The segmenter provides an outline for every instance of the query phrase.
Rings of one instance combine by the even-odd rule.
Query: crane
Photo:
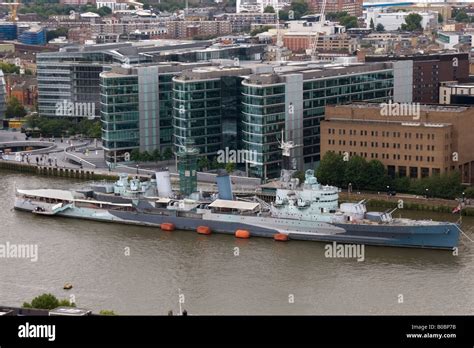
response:
[[[317,47],[319,36],[319,31],[317,27],[316,34],[312,37],[310,47],[309,46],[310,52],[311,60],[316,60],[317,58]],[[319,20],[317,22],[321,24],[321,28],[324,21],[325,13],[326,1],[328,0],[322,0],[320,11]]]
[[[10,9],[10,21],[12,22],[16,22],[18,18],[17,17],[17,10],[20,5],[20,1],[10,0],[6,0],[6,2],[1,2],[0,5],[4,6],[8,6]]]

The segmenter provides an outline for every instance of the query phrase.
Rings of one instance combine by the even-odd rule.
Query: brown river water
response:
[[[59,298],[68,298],[73,295],[78,307],[85,307],[97,312],[103,309],[113,310],[118,314],[153,314],[166,315],[169,310],[178,311],[179,290],[184,297],[183,308],[192,314],[474,314],[474,244],[463,238],[458,257],[447,251],[409,249],[380,247],[365,247],[365,261],[359,262],[355,259],[325,258],[325,243],[292,241],[284,243],[262,238],[239,240],[227,235],[204,236],[188,231],[163,232],[156,228],[138,227],[56,217],[44,217],[12,210],[15,188],[77,188],[84,184],[64,179],[39,177],[0,171],[0,244],[33,244],[38,246],[38,260],[9,258],[0,258],[0,305],[17,306],[45,292],[51,292]],[[402,216],[448,221],[456,221],[455,215],[425,212],[401,211]],[[463,229],[467,231],[474,226],[474,218],[464,218]],[[73,284],[73,290],[62,290],[66,281]]]

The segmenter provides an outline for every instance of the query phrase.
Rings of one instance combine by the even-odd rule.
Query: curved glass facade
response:
[[[140,145],[139,118],[138,76],[107,76],[101,75],[101,113],[103,146],[105,151],[106,160],[111,163],[123,162],[125,153],[130,153],[134,148],[138,149]]]
[[[249,165],[249,174],[253,176],[264,178],[278,176],[281,168],[281,152],[278,141],[285,126],[285,84],[265,86],[248,84],[244,82],[242,89],[242,141],[243,149],[257,153],[256,162]]]
[[[199,150],[200,155],[205,155],[209,157],[214,157],[218,151],[225,148],[236,149],[239,145],[238,135],[241,104],[241,77],[235,76],[222,76],[218,78],[211,78],[204,80],[187,80],[177,77],[173,79],[173,109],[175,144],[178,148],[184,145],[187,139],[192,139],[195,148]]]

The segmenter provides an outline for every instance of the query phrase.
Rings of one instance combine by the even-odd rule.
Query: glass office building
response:
[[[109,71],[100,74],[101,82],[101,94],[102,138],[107,162],[112,163],[129,161],[129,156],[134,149],[144,152],[152,152],[157,148],[162,154],[169,148],[173,150],[174,146],[173,141],[173,77],[187,69],[191,69],[196,66],[202,66],[208,63],[159,63],[153,64],[137,65],[133,67],[116,66]]]
[[[250,174],[263,179],[279,177],[281,167],[281,150],[279,146],[283,131],[285,139],[293,141],[297,146],[292,153],[294,168],[299,170],[314,169],[320,160],[320,122],[324,117],[324,106],[366,101],[379,102],[388,101],[394,93],[394,70],[392,64],[380,64],[324,67],[318,69],[295,69],[278,74],[258,74],[250,76],[243,81],[242,138],[244,149],[257,151],[257,161],[250,166]]]
[[[186,71],[173,79],[173,107],[175,144],[176,148],[182,147],[190,138],[201,155],[210,158],[215,157],[218,151],[227,148],[237,150],[240,144],[239,137],[241,110],[241,83],[244,75],[251,72],[249,68],[231,67],[222,67],[211,66]]]

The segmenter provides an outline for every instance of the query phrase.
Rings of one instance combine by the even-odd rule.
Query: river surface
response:
[[[283,243],[264,238],[239,240],[227,235],[202,236],[188,231],[163,232],[158,229],[87,221],[56,217],[44,217],[12,210],[15,188],[78,188],[83,184],[64,179],[38,177],[0,171],[0,243],[38,244],[38,259],[36,263],[28,259],[0,258],[0,305],[18,306],[47,291],[63,299],[73,294],[77,305],[98,312],[103,309],[113,310],[118,314],[167,314],[168,310],[178,311],[178,292],[184,295],[184,308],[191,314],[436,314],[474,314],[474,245],[464,238],[457,257],[449,251],[424,250],[380,247],[365,247],[365,260],[325,258],[325,243],[292,241]],[[404,211],[401,216],[456,221],[455,215]],[[467,230],[474,226],[474,218],[464,218],[462,229]],[[73,284],[73,290],[62,290],[66,281]]]

